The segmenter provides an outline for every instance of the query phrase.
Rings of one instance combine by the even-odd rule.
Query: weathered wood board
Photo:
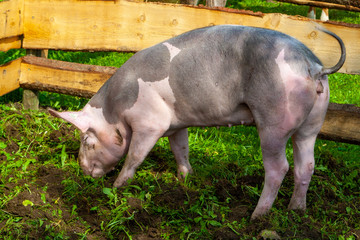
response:
[[[360,108],[353,105],[338,104],[330,103],[327,113],[325,121],[323,125],[320,133],[320,137],[326,139],[342,142],[352,143],[356,144],[360,144]]]
[[[31,56],[22,57],[21,71],[20,86],[28,89],[48,91],[55,92],[84,97],[92,97],[108,78],[110,78],[117,68],[111,67],[104,67],[92,65],[86,65],[53,60]]]
[[[17,59],[7,64],[0,66],[0,96],[1,96],[14,90],[15,90],[20,87],[20,82],[19,84],[20,76],[20,68],[22,60],[23,59]]]
[[[1,2],[1,8],[0,23],[1,25],[0,38],[4,38],[17,36],[23,34],[23,14],[24,0],[13,0],[9,1],[5,1]]]
[[[22,42],[22,38],[19,34],[19,36],[11,37],[0,39],[0,51],[7,51],[11,49],[16,49],[21,48]]]
[[[12,0],[10,1],[4,1],[0,3],[0,12],[1,10],[0,19],[0,26],[1,24],[0,31],[0,51],[6,51],[12,48],[19,48],[21,45],[21,39],[18,37],[23,34],[23,25],[24,13],[23,15],[24,0]]]
[[[42,49],[96,50],[117,51],[138,51],[189,30],[206,26],[224,24],[236,24],[274,29],[291,35],[306,44],[321,60],[325,66],[332,66],[338,61],[340,54],[339,46],[336,40],[329,36],[316,30],[313,22],[306,18],[295,16],[289,16],[281,14],[270,14],[252,13],[220,8],[215,9],[171,4],[132,2],[123,0],[117,1],[99,1],[95,0],[89,1],[61,0],[25,0],[24,37],[23,48]],[[317,22],[342,38],[348,51],[346,62],[339,72],[353,74],[360,74],[360,26],[347,26],[330,23],[323,23]]]

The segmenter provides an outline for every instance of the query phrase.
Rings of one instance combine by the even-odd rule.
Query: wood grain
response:
[[[21,48],[22,44],[22,37],[20,36],[16,36],[14,37],[9,37],[0,39],[0,51],[7,51],[11,49],[16,49]]]
[[[51,49],[125,51],[138,51],[187,31],[200,27],[223,24],[237,24],[249,26],[262,27],[277,30],[293,36],[309,47],[327,67],[335,65],[340,55],[340,49],[336,40],[329,36],[316,30],[314,21],[303,17],[278,14],[264,14],[218,8],[197,7],[177,4],[152,3],[123,1],[97,1],[53,0],[25,0],[24,38],[23,43],[24,48],[43,49]],[[353,74],[360,74],[360,29],[359,25],[347,25],[328,22],[324,23],[318,21],[318,24],[322,25],[342,38],[347,48],[347,60],[339,72]]]
[[[0,66],[0,96],[1,96],[14,90],[15,90],[20,87],[19,81],[20,77],[20,68],[22,60],[23,59],[17,59],[7,64]]]
[[[360,108],[353,105],[340,104],[330,103],[326,117],[320,133],[320,138],[332,140],[336,141],[356,144],[360,144]]]
[[[111,77],[116,70],[114,67],[105,67],[90,65],[79,64],[53,60],[31,56],[27,56],[23,58],[21,66],[21,71],[20,86],[29,89],[55,92],[84,97],[90,97],[95,94],[107,79]]]
[[[0,26],[1,24],[0,31],[0,39],[18,36],[23,34],[23,25],[24,13],[23,15],[24,0],[12,0],[10,1],[6,1],[0,2]]]

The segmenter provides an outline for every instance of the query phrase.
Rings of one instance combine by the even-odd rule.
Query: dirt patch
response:
[[[11,139],[15,139],[19,141],[21,140],[21,134],[19,130],[19,127],[12,125],[6,125],[5,130],[5,134],[7,138]]]
[[[246,176],[240,177],[237,181],[235,186],[225,179],[220,179],[215,185],[215,193],[219,200],[222,201],[227,201],[225,200],[229,198],[234,202],[238,203],[240,202],[244,204],[249,203],[249,199],[246,195],[246,191],[243,189],[247,186],[256,187],[261,188],[261,185],[263,181],[263,177],[261,176],[253,175],[255,176]]]
[[[175,159],[168,149],[164,149],[161,147],[157,146],[148,154],[147,159],[155,162],[153,170],[160,173],[167,171],[167,170],[172,171],[176,171]],[[168,153],[167,155],[161,154],[167,151],[169,151],[169,155]]]
[[[63,174],[65,172],[53,166],[41,166],[38,170],[36,175],[37,177],[36,182],[39,186],[40,187],[47,187],[47,192],[51,198],[61,197],[64,190],[64,186],[60,183],[63,181],[67,174]]]
[[[162,184],[160,193],[155,196],[154,201],[156,205],[169,208],[172,209],[183,209],[183,211],[186,207],[185,203],[190,204],[196,201],[198,197],[198,193],[185,188],[185,187],[180,185],[166,184]]]
[[[76,128],[72,125],[71,125],[64,124],[60,126],[59,130],[55,130],[50,133],[49,136],[49,140],[54,143],[59,143],[71,140],[75,140],[73,137],[76,130]]]
[[[62,232],[66,231],[65,235],[72,239],[77,239],[80,237],[76,233],[85,232],[89,223],[92,227],[93,233],[89,234],[89,239],[96,238],[102,239],[105,235],[100,230],[101,220],[97,213],[90,210],[90,205],[85,201],[76,201],[78,207],[77,212],[78,216],[73,214],[69,203],[64,199],[63,194],[66,187],[61,183],[65,178],[69,177],[69,173],[53,166],[41,166],[35,174],[36,178],[35,182],[23,181],[16,183],[7,184],[6,188],[11,189],[16,186],[25,186],[21,192],[20,192],[6,204],[5,211],[14,215],[23,217],[23,222],[27,223],[22,231],[29,236],[30,239],[40,239],[45,235],[49,234],[46,229],[46,226],[50,226],[54,229],[57,229]],[[30,223],[36,221],[44,221],[40,228],[32,228]],[[87,222],[85,226],[83,220]]]
[[[6,152],[9,153],[16,153],[19,149],[18,143],[17,145],[15,142],[10,142],[5,149]]]
[[[221,228],[217,230],[216,230],[213,235],[213,239],[216,240],[235,240],[239,239],[240,236],[232,230],[229,228]]]

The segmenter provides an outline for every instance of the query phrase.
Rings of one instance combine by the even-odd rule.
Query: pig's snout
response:
[[[82,169],[85,175],[92,175],[92,173],[94,169],[95,165],[93,164],[91,165],[87,163],[87,162],[80,159],[80,166]]]
[[[80,165],[85,175],[89,175],[94,178],[98,178],[104,176],[106,173],[103,169],[95,164],[96,163],[88,165],[81,162]]]
[[[106,168],[100,165],[96,162],[92,163],[92,162],[85,161],[80,159],[80,165],[85,175],[88,175],[94,178],[98,178],[103,176],[112,170],[114,170],[114,167],[106,169]]]
[[[90,175],[94,178],[98,178],[104,176],[106,173],[104,170],[98,167],[96,167],[96,164],[93,168],[93,169]]]

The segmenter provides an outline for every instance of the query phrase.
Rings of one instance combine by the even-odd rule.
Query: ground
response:
[[[250,216],[256,205],[262,186],[264,173],[261,166],[249,174],[245,174],[246,168],[237,162],[226,161],[219,163],[220,151],[205,150],[198,155],[199,149],[191,147],[198,159],[194,166],[195,173],[184,181],[177,180],[175,162],[169,149],[160,144],[155,147],[147,159],[145,166],[140,167],[135,178],[128,186],[117,189],[112,189],[112,184],[116,178],[120,168],[101,179],[94,179],[84,176],[76,161],[79,148],[78,134],[76,128],[48,116],[45,109],[35,113],[21,110],[21,105],[9,105],[5,110],[8,122],[1,125],[0,132],[0,139],[3,143],[0,158],[2,172],[0,193],[3,199],[0,203],[0,229],[5,238],[48,239],[235,239],[262,238],[275,239],[278,235],[282,238],[311,239],[320,239],[329,236],[344,236],[344,239],[357,239],[360,235],[359,225],[360,213],[356,203],[360,200],[358,188],[352,185],[359,183],[359,176],[354,174],[353,184],[337,186],[333,181],[340,181],[341,176],[352,171],[338,171],[347,167],[330,154],[323,153],[321,161],[326,163],[329,172],[316,170],[308,195],[308,210],[304,212],[296,212],[287,210],[293,186],[293,176],[291,170],[286,177],[270,215],[250,223]],[[218,164],[206,171],[207,175],[202,174],[206,163]],[[330,225],[342,220],[342,225]],[[250,132],[246,139],[252,138]],[[213,130],[199,129],[205,132]]]

